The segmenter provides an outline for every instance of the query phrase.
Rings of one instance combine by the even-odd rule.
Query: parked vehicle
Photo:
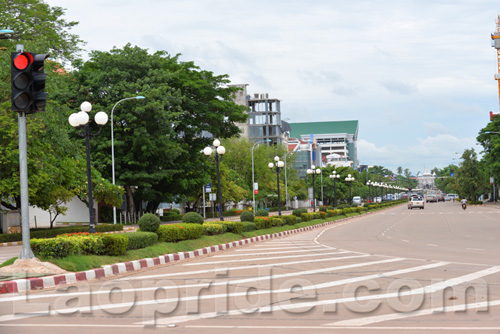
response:
[[[373,201],[375,202],[373,203],[381,203],[382,201],[381,197],[375,197]]]
[[[362,204],[362,200],[360,196],[354,196],[352,199],[352,203],[355,204],[360,205]]]
[[[444,200],[447,201],[451,201],[453,198],[453,196],[451,196],[448,194],[444,196]]]
[[[423,209],[424,209],[425,205],[425,202],[423,197],[420,197],[414,196],[410,198],[408,204],[408,209],[418,208]]]
[[[444,202],[445,200],[445,199],[444,195],[438,195],[437,198],[438,202]]]

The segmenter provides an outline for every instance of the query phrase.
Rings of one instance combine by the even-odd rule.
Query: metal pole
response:
[[[333,205],[336,209],[336,178],[334,178],[334,201]]]
[[[21,211],[22,245],[22,250],[19,256],[19,259],[30,259],[35,257],[30,247],[30,238],[29,215],[28,181],[27,156],[26,122],[26,116],[25,112],[19,112],[18,115],[19,141],[19,151],[20,173]]]
[[[86,151],[87,173],[88,190],[89,210],[89,233],[94,233],[96,232],[93,206],[92,183],[91,171],[90,148],[90,128],[88,122],[85,126]]]
[[[313,170],[312,178],[313,184],[313,212],[315,212],[315,170]]]
[[[350,204],[352,205],[352,201],[351,190],[352,181],[350,181],[349,184],[350,184],[349,191]]]
[[[252,185],[253,203],[253,212],[255,215],[256,210],[255,195],[255,188],[254,171],[254,148],[257,143],[256,142],[253,146],[251,151],[252,155]]]
[[[277,166],[276,165],[277,177],[277,183],[278,199],[279,215],[280,217],[281,215],[281,210],[280,195],[280,191],[279,174],[279,169],[281,169]]]
[[[203,187],[202,191],[203,195],[203,215],[204,219],[206,219],[206,215],[205,206],[206,205],[205,200],[206,195],[205,192],[205,185],[201,186]]]
[[[215,156],[217,173],[218,187],[219,206],[220,220],[223,221],[224,221],[222,206],[221,187],[220,180],[219,161],[219,155],[216,151]]]
[[[285,190],[286,196],[285,207],[287,211],[289,207],[288,202],[289,204],[289,198],[287,188],[287,159],[286,159],[288,152],[288,147],[284,157],[285,159]]]
[[[321,192],[322,205],[324,205],[323,190],[323,183],[322,172],[323,164],[321,167]]]

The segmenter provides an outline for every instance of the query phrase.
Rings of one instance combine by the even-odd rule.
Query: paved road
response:
[[[428,203],[425,210],[409,210],[401,206],[290,237],[272,240],[230,250],[212,255],[110,279],[32,293],[25,295],[0,296],[0,332],[5,333],[21,333],[36,329],[53,333],[79,332],[105,333],[118,330],[122,333],[157,331],[176,333],[288,333],[500,333],[500,243],[500,211],[484,207],[471,207],[464,213],[456,203]]]

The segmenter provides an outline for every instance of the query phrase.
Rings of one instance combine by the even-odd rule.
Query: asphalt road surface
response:
[[[153,332],[174,333],[459,333],[500,333],[500,209],[471,206],[464,212],[457,202],[440,203],[427,203],[425,210],[409,210],[403,205],[293,236],[261,242],[194,259],[108,279],[29,293],[0,296],[0,330],[2,334],[35,331],[45,333],[105,333],[118,331],[122,333]]]

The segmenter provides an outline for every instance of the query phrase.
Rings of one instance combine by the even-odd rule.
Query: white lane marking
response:
[[[500,305],[500,300],[496,300],[494,301],[489,301],[450,306],[434,308],[422,310],[418,310],[413,312],[405,313],[395,313],[384,315],[369,317],[358,319],[345,320],[330,324],[326,324],[325,326],[335,326],[336,329],[338,325],[339,326],[347,326],[358,327],[370,324],[393,320],[399,320],[411,317],[427,315],[430,315],[436,312],[444,312],[463,311],[464,309],[477,308],[483,308]]]
[[[134,306],[151,305],[151,304],[186,301],[206,299],[212,299],[264,294],[274,293],[285,293],[290,292],[290,288],[275,290],[255,290],[250,292],[246,291],[238,293],[226,293],[215,295],[200,295],[178,298],[169,298],[161,300],[146,300],[131,302],[101,305],[83,306],[72,308],[54,309],[39,311],[30,310],[31,313],[0,316],[0,322],[23,319],[32,317],[58,314],[62,313],[69,314],[76,312],[88,312],[96,310],[106,310],[118,308],[126,308]],[[230,281],[225,281],[212,283],[211,286],[243,283],[266,280],[273,278],[279,278],[295,276],[300,276],[304,273],[311,274],[314,270],[278,275],[270,275]],[[377,264],[401,261],[402,259],[395,258],[395,259],[367,262],[329,268],[324,268],[320,270],[330,269],[332,271],[357,267],[367,266]],[[162,289],[184,289],[196,287],[207,287],[206,283],[197,284],[178,286],[163,286]],[[303,290],[309,290],[324,284],[333,286],[343,284],[342,282],[354,280],[364,280],[358,277],[354,279],[348,279],[326,283],[315,286],[304,287]],[[158,286],[154,287],[138,289],[123,289],[121,293],[130,292],[138,293],[138,291],[157,290]],[[391,276],[392,271],[384,274],[370,275],[365,279],[370,279],[374,276]],[[416,268],[395,271],[399,273],[402,271],[416,271]],[[97,291],[97,294],[104,293],[109,293],[109,291]],[[422,267],[436,266],[440,263],[423,266]],[[71,294],[65,294],[66,297]]]
[[[110,328],[144,328],[144,326],[140,325],[118,325],[120,324],[114,325],[92,324],[49,324],[43,323],[45,324],[0,324],[0,327],[74,327],[87,327]],[[157,326],[163,328],[167,326]]]
[[[316,257],[320,256],[335,255],[340,253],[338,252],[333,252],[329,253],[325,253],[307,254],[298,255],[284,256],[271,257],[263,258],[255,258],[247,259],[233,260],[232,263],[238,262],[259,261],[267,260],[284,259],[288,258],[307,257]],[[210,265],[223,263],[227,263],[227,261],[209,261],[211,262],[206,261],[208,262],[196,263],[187,263],[182,265],[185,266],[189,266]],[[354,253],[356,252],[351,252]]]
[[[397,292],[368,296],[357,296],[345,298],[334,299],[300,303],[281,305],[279,307],[271,305],[259,308],[259,312],[263,313],[272,312],[278,310],[287,310],[329,305],[340,303],[355,302],[370,300],[377,300],[389,298],[397,298],[408,295],[412,295],[416,293],[431,293],[436,291],[445,289],[454,285],[495,273],[500,271],[500,267],[493,267],[482,271],[427,286],[423,288],[401,292]],[[180,323],[195,320],[215,318],[221,315],[217,312],[205,313],[159,319],[138,323],[145,325],[159,324]],[[231,310],[224,313],[224,316],[238,315],[245,314],[245,310]],[[303,287],[303,291],[311,289],[317,289],[321,285],[323,289],[326,284],[321,284],[313,286]],[[423,270],[422,267],[429,267],[430,265],[413,268],[409,270]],[[392,273],[387,273],[378,277],[383,277]],[[443,265],[447,263],[437,263],[436,265]],[[330,284],[339,282],[340,281],[330,282]],[[288,293],[290,289],[286,289]],[[400,270],[395,272],[402,272]]]
[[[310,244],[312,245],[305,246],[301,245],[297,245],[292,247],[272,247],[274,248],[266,247],[256,247],[234,250],[237,252],[257,251],[278,250],[283,250],[304,249],[316,248],[320,247],[327,248],[328,246],[323,245],[319,246],[316,244]]]
[[[228,267],[205,270],[193,271],[177,273],[172,273],[155,275],[134,277],[118,279],[117,281],[139,280],[158,279],[175,276],[187,276],[193,278],[189,275],[212,273],[222,271],[222,272],[231,271],[271,267],[277,265],[282,266],[287,265],[307,263],[318,262],[323,262],[340,260],[365,258],[370,256],[368,253],[363,255],[349,256],[333,258],[320,259],[301,261],[286,262],[277,264],[275,263],[259,265],[255,265],[235,267]],[[0,302],[11,301],[15,301],[28,299],[53,298],[61,297],[61,293],[56,294],[30,294],[29,297],[22,295],[11,296],[3,298],[0,298]],[[68,297],[69,296],[88,295],[90,292],[78,292],[66,293],[65,291],[64,296]],[[139,290],[134,288],[135,289],[122,289],[121,292],[133,292]],[[108,290],[104,291],[93,291],[92,295],[104,293],[108,293]],[[143,291],[150,289],[144,287]]]
[[[480,278],[486,276],[500,272],[500,267],[492,267],[481,271],[455,278],[454,278],[411,291],[406,291],[400,294],[399,296],[408,295],[409,292],[412,294],[425,293],[433,293],[447,288],[453,286]],[[438,308],[422,310],[409,313],[396,313],[378,316],[346,320],[334,323],[331,325],[350,326],[362,326],[388,320],[399,319],[420,315],[430,314],[438,310],[444,309],[442,308]],[[483,306],[493,305],[487,301],[485,302],[467,304],[468,306],[479,305],[485,305]],[[446,306],[446,310],[458,310],[460,306],[463,307],[464,305],[457,306]],[[500,304],[500,301],[496,301]]]
[[[234,257],[253,256],[257,256],[282,254],[287,253],[285,254],[294,253],[305,253],[303,252],[313,253],[311,252],[317,253],[321,251],[331,251],[331,249],[321,248],[316,248],[314,249],[301,250],[289,251],[272,252],[252,253],[241,253],[237,254],[221,255],[216,255],[211,257],[214,258]]]
[[[468,250],[480,251],[484,251],[487,249],[473,248],[465,248]]]
[[[433,246],[438,247],[438,245],[434,244],[426,244],[429,246]]]
[[[402,239],[401,241],[409,243],[411,241],[407,240]]]
[[[433,331],[440,330],[450,330],[454,331],[461,330],[471,331],[480,330],[484,330],[488,331],[495,330],[500,330],[500,327],[438,327],[408,326],[404,327],[400,326],[385,326],[383,327],[363,327],[362,330],[374,330],[378,331],[391,330],[418,330],[422,331],[433,330]],[[298,329],[302,329],[306,330],[309,329],[332,330],[332,327],[318,326],[249,326],[241,326],[205,325],[188,325],[184,328],[209,329],[277,329],[285,329],[289,330]],[[348,326],[338,327],[336,325],[335,329],[359,329],[359,327],[346,327]]]
[[[312,285],[302,287],[302,291],[321,289],[373,279],[387,277],[434,268],[447,265],[447,262],[440,262],[416,267],[402,269],[384,273],[344,279],[342,280]],[[329,305],[341,302],[348,302],[360,300],[363,297],[352,297],[317,301],[313,302],[299,303],[294,304],[280,305],[279,309],[274,305],[260,307],[259,311],[263,313],[270,312],[274,310],[286,310],[307,307],[313,307],[323,305]],[[213,318],[221,315],[216,312],[204,313],[166,318],[156,320],[156,323],[176,323],[194,320]],[[231,310],[224,313],[224,315],[239,315],[247,313],[246,310]],[[398,296],[402,294],[395,292],[391,293],[373,296],[376,299],[382,299],[389,295]],[[273,293],[288,293],[291,289],[281,289],[279,290],[273,290]],[[269,293],[269,291],[263,290],[258,290],[251,295],[258,294]],[[154,320],[139,323],[145,325],[154,323]],[[226,294],[221,295],[221,297],[227,298]],[[202,296],[196,298],[211,297],[209,296]]]

